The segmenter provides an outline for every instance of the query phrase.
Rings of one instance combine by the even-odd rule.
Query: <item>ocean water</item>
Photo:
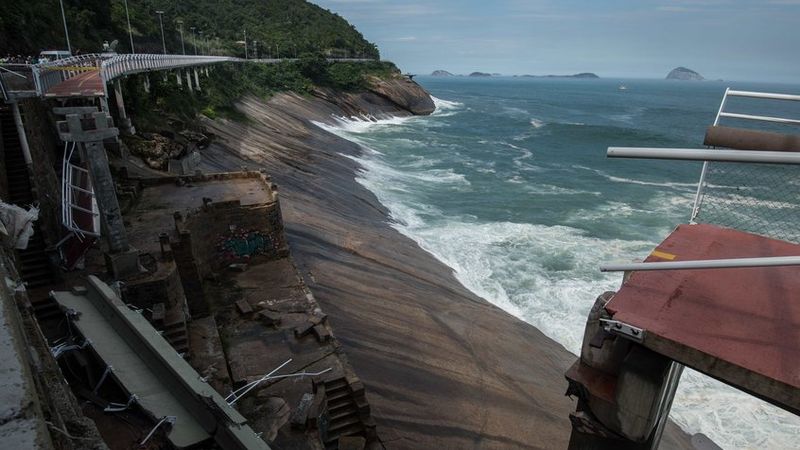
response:
[[[642,259],[677,224],[687,222],[700,169],[700,163],[606,159],[607,146],[700,147],[706,126],[712,123],[725,87],[797,93],[800,87],[716,82],[691,83],[654,80],[587,80],[499,78],[486,79],[422,77],[418,81],[436,97],[437,110],[432,116],[383,120],[367,118],[337,118],[337,126],[320,125],[365,147],[357,180],[374,193],[391,212],[392,225],[455,270],[456,277],[475,293],[536,327],[577,355],[587,314],[595,298],[604,291],[618,289],[622,275],[599,273],[598,266],[603,262]],[[685,371],[672,411],[672,418],[689,433],[704,432],[725,449],[797,448],[800,431],[800,419],[697,373]]]

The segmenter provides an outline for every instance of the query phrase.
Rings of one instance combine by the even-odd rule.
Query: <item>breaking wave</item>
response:
[[[594,184],[562,186],[523,177],[500,166],[503,160],[488,152],[480,153],[487,160],[470,176],[446,168],[449,161],[464,163],[457,154],[470,150],[465,148],[452,152],[424,154],[425,146],[413,146],[413,156],[405,155],[405,163],[392,162],[391,157],[410,148],[400,139],[427,142],[429,129],[415,130],[416,124],[401,120],[367,121],[348,119],[323,128],[366,146],[371,150],[354,159],[364,168],[357,175],[357,181],[371,191],[389,211],[392,226],[453,269],[457,279],[471,291],[534,326],[575,354],[579,353],[585,319],[595,297],[604,291],[618,289],[620,275],[601,273],[596,269],[601,262],[642,258],[657,244],[649,237],[661,237],[670,230],[663,217],[683,217],[691,204],[695,183],[667,182],[618,176],[590,167],[564,164],[562,170],[574,180],[576,171],[589,171],[614,183],[639,185],[655,195],[648,199],[630,203],[629,199],[602,201],[605,193],[593,191]],[[724,448],[795,448],[800,429],[797,418],[688,369],[684,374],[670,416],[689,433],[703,432]],[[579,199],[591,198],[584,206],[573,207],[554,225],[505,220],[478,219],[470,213],[445,212],[445,206],[431,201],[419,192],[430,187],[440,192],[466,192],[474,196],[472,176],[504,181],[503,186],[535,201],[553,201],[569,206]],[[599,237],[587,231],[590,224],[612,222],[614,227],[628,227],[625,239]],[[512,144],[505,144],[518,155],[505,158],[508,166],[517,170],[533,157],[534,151]],[[464,110],[464,104],[434,98],[438,111]],[[501,141],[487,137],[454,146],[474,145],[478,150]],[[506,199],[499,192],[484,201],[503,204]],[[397,128],[398,134],[384,133],[386,126]],[[443,113],[429,120],[449,120]],[[365,135],[378,130],[382,132],[365,140]]]

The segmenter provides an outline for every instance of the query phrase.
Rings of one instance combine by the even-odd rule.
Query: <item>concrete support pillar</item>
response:
[[[14,121],[26,165],[30,166],[32,163],[32,159],[28,142],[18,103],[14,100],[11,104]]]
[[[186,77],[186,83],[189,91],[192,92],[193,90],[192,85],[191,74],[189,70],[188,69],[185,73]]]
[[[569,450],[650,450],[658,447],[680,374],[680,366],[669,359],[640,345],[639,341],[606,331],[602,321],[612,319],[604,306],[615,293],[607,292],[598,298],[590,313],[586,326],[580,359],[565,373],[569,384],[567,394],[578,398],[577,410],[570,415],[572,431]]]
[[[144,75],[143,80],[143,86],[144,90],[146,93],[150,93],[150,82],[149,77],[148,75]]]
[[[65,142],[75,142],[82,146],[82,152],[87,163],[95,198],[99,208],[101,225],[108,250],[106,261],[110,272],[118,279],[138,273],[138,253],[130,248],[118,200],[116,194],[115,184],[109,168],[108,158],[103,144],[104,140],[118,136],[118,130],[109,126],[109,116],[104,112],[94,112],[90,115],[79,108],[63,108],[61,113],[66,115],[66,121],[58,124],[60,138]],[[94,120],[94,127],[85,130],[82,115],[87,120]]]
[[[110,111],[108,103],[108,99],[104,96],[105,97],[99,97],[100,106],[102,111],[110,115]]]
[[[176,78],[177,84],[178,86],[182,86],[182,79],[180,71],[176,71]]]
[[[135,130],[130,119],[127,115],[125,108],[123,95],[122,91],[121,80],[117,80],[113,82],[114,88],[115,97],[117,105],[119,117],[119,121],[120,129],[129,134],[135,134]]]
[[[195,87],[197,91],[200,91],[200,86],[198,72],[196,68],[194,70]]]
[[[85,144],[86,153],[96,197],[101,214],[101,223],[105,223],[106,235],[110,253],[119,253],[129,250],[126,231],[123,223],[121,211],[116,195],[115,185],[108,166],[108,158],[101,142],[90,142]]]

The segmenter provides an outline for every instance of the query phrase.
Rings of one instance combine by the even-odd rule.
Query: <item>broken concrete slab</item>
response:
[[[269,310],[263,310],[258,312],[257,317],[264,325],[272,327],[280,325],[282,320],[282,315],[278,313],[273,312]]]
[[[252,314],[253,310],[253,309],[249,302],[245,300],[240,300],[235,302],[236,307],[239,312],[244,315]]]
[[[359,436],[344,436],[339,438],[338,443],[338,450],[364,450],[366,445],[366,438]]]
[[[302,397],[298,405],[292,413],[290,421],[293,428],[302,429],[306,429],[308,424],[309,410],[314,400],[314,395],[310,393],[305,393]]]
[[[114,367],[114,377],[128,393],[135,396],[135,402],[155,418],[177,417],[166,435],[172,444],[180,448],[198,444],[211,438],[224,448],[269,449],[266,443],[257,437],[241,415],[234,409],[183,360],[141,314],[133,311],[123,304],[111,289],[94,276],[90,276],[88,290],[86,296],[77,296],[68,292],[56,292],[52,295],[62,306],[81,313],[73,323],[74,328],[91,344],[93,350],[106,364]]]
[[[312,326],[312,330],[318,342],[323,343],[331,340],[332,336],[329,330],[324,325],[319,324]]]

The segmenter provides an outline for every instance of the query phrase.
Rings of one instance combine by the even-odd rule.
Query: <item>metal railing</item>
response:
[[[733,90],[728,88],[725,92],[713,124],[714,126],[718,126],[722,118],[737,119],[781,124],[788,125],[800,125],[800,120],[796,119],[770,116],[737,113],[726,111],[729,97],[738,97],[754,99],[774,100],[783,101],[800,101],[800,95],[782,94],[747,91]],[[702,168],[698,185],[690,217],[690,223],[695,223],[700,212],[707,185],[707,180],[710,167],[709,161],[705,161]]]
[[[65,143],[64,154],[62,162],[62,225],[76,235],[82,241],[86,236],[99,237],[101,232],[99,210],[92,186],[88,170],[73,163],[72,160],[77,143]],[[82,219],[75,219],[77,214]]]
[[[800,232],[797,225],[800,221],[800,152],[751,150],[655,148],[632,148],[608,147],[607,157],[704,161],[689,223],[698,223],[704,205],[712,211],[702,213],[703,221],[800,244]],[[738,258],[723,260],[711,260],[609,264],[601,266],[601,271],[682,270],[689,269],[719,269],[741,267],[800,266],[800,256],[781,257]],[[796,102],[800,101],[800,95],[780,94],[730,90],[725,93],[714,121],[714,126],[718,126],[722,118],[727,118],[787,125],[800,124],[799,119],[732,112],[725,110],[729,97],[737,97]]]
[[[167,70],[185,67],[199,66],[229,62],[245,61],[240,58],[217,56],[173,55],[145,54],[128,54],[124,55],[117,55],[103,61],[101,65],[101,76],[104,82],[107,83],[121,76],[130,75],[138,73],[153,71]]]
[[[2,101],[7,102],[10,98],[9,90],[6,87],[3,75],[1,73],[0,76],[0,96],[2,96]]]
[[[28,97],[36,95],[32,66],[27,64],[15,64],[0,64],[0,87],[4,100],[9,100],[20,97]]]
[[[139,73],[202,66],[230,62],[243,63],[276,64],[289,61],[297,61],[297,58],[277,58],[245,59],[236,57],[191,55],[142,54],[124,54],[118,55],[96,54],[85,54],[39,64],[27,66],[32,73],[30,93],[42,97],[53,87],[71,78],[88,71],[98,71],[106,89],[105,85],[109,82],[120,77]],[[3,90],[4,98],[10,98],[15,95],[19,96],[25,94],[7,82],[2,86]],[[365,58],[328,58],[327,62],[371,62],[376,60]]]
[[[53,87],[79,74],[89,71],[96,71],[100,70],[100,63],[104,57],[99,54],[85,54],[39,64],[32,66],[36,92],[38,96],[43,96]]]

